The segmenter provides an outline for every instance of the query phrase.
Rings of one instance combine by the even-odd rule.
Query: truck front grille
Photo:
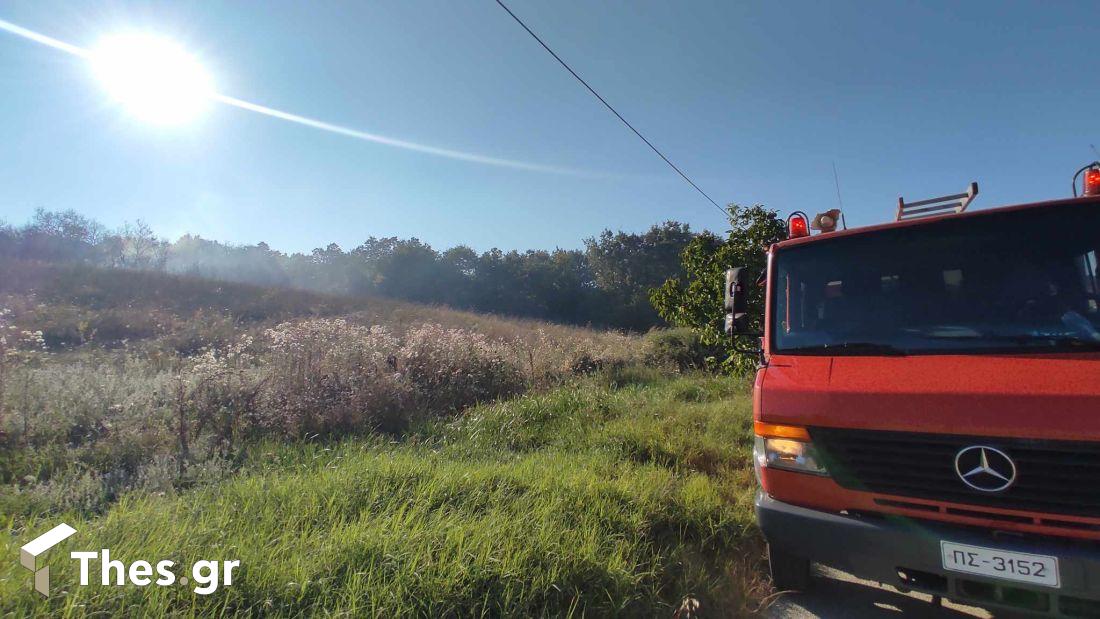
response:
[[[822,460],[837,483],[846,488],[892,495],[1037,512],[1100,517],[1100,443],[1054,441],[925,434],[816,427],[809,431]],[[1008,488],[999,492],[984,492],[968,487],[955,471],[955,458],[960,449],[980,444],[1001,450],[1013,460],[1017,469],[1016,481]]]

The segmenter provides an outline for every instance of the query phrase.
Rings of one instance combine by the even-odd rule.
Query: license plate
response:
[[[943,569],[1056,588],[1060,587],[1057,557],[1016,552],[941,541]]]

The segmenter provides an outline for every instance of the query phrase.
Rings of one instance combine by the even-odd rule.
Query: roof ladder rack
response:
[[[976,182],[971,182],[966,192],[914,202],[906,203],[903,198],[899,197],[896,221],[901,221],[945,214],[950,210],[956,214],[964,212],[978,193],[978,186]]]

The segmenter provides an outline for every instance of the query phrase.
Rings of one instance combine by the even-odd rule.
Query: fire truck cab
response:
[[[968,212],[977,187],[953,196],[898,205],[897,221],[882,225],[810,234],[810,220],[800,214],[789,219],[791,237],[768,248],[761,362],[754,384],[755,467],[759,483],[755,515],[767,541],[773,579],[779,590],[802,590],[810,586],[812,561],[905,590],[917,590],[975,605],[1073,617],[1100,617],[1100,197],[1100,163],[1087,168],[1082,197]],[[736,268],[727,274],[727,330],[747,336],[746,308],[747,274]],[[835,226],[835,213],[815,219],[816,228]]]

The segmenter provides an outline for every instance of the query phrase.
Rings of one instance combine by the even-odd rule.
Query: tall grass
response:
[[[251,443],[272,438],[290,441],[320,437],[326,439],[380,432],[395,436],[426,420],[450,417],[469,406],[546,387],[571,377],[576,354],[608,366],[626,363],[633,351],[574,347],[539,333],[541,348],[533,348],[521,339],[497,340],[473,331],[427,323],[398,333],[381,326],[363,327],[338,318],[284,322],[254,336],[247,332],[191,357],[155,349],[106,350],[94,348],[52,356],[33,365],[1,365],[9,370],[0,375],[0,414],[0,502],[24,513],[42,508],[100,510],[129,487],[186,486],[233,467]]]
[[[578,372],[631,362],[640,357],[639,337],[526,321],[519,321],[378,299],[343,297],[153,273],[10,261],[0,265],[0,420],[0,507],[22,514],[48,509],[101,510],[129,487],[164,490],[222,476],[234,468],[247,444],[270,437],[292,440],[316,436],[360,435],[378,430],[394,434],[423,419],[454,414],[467,406],[557,384]]]
[[[55,594],[45,601],[29,589],[30,574],[13,560],[0,562],[0,616],[60,615],[503,616],[671,614],[686,599],[696,600],[708,615],[745,615],[766,587],[757,575],[762,547],[751,521],[750,402],[742,380],[677,373],[711,365],[709,352],[684,332],[630,336],[370,299],[335,297],[170,276],[22,263],[0,265],[0,307],[14,308],[0,320],[5,336],[0,357],[0,521],[10,534],[0,540],[0,552],[13,559],[23,543],[64,520],[79,532],[51,553]],[[180,576],[198,559],[241,560],[233,585],[206,597],[188,587],[79,586],[69,551],[103,549],[128,562],[173,560]]]
[[[0,611],[19,616],[41,614],[114,614],[137,609],[144,615],[257,614],[284,616],[421,616],[670,615],[686,596],[698,600],[707,616],[746,614],[765,587],[756,575],[761,547],[751,523],[750,406],[744,385],[735,380],[697,377],[665,378],[651,371],[628,370],[518,399],[476,407],[455,421],[428,421],[400,444],[377,438],[332,444],[257,445],[248,451],[241,473],[230,480],[173,495],[130,494],[97,519],[71,514],[31,518],[15,526],[0,552],[14,558],[19,544],[64,519],[79,532],[55,552],[54,581],[59,593],[45,601],[29,590],[28,573],[13,562],[0,563]],[[126,561],[171,559],[184,566],[198,559],[241,560],[233,585],[206,597],[187,587],[76,587],[75,563],[66,559],[69,550],[101,548]]]

